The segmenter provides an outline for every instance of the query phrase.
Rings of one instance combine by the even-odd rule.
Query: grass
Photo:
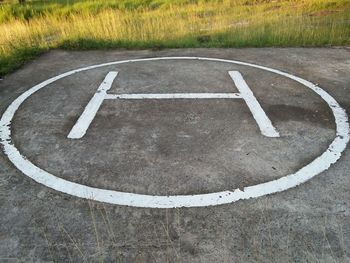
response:
[[[142,219],[135,218],[135,214],[131,214],[130,218],[121,218],[119,210],[115,211],[115,207],[89,201],[87,208],[82,210],[85,216],[81,223],[85,231],[81,233],[75,228],[79,218],[74,218],[71,223],[59,222],[63,219],[58,217],[58,228],[55,223],[44,226],[38,219],[34,219],[34,228],[40,240],[44,240],[41,257],[49,258],[53,262],[198,262],[317,262],[348,262],[348,248],[345,243],[344,230],[346,223],[346,217],[338,214],[323,214],[319,212],[298,212],[286,210],[281,213],[272,212],[270,200],[259,200],[246,217],[233,216],[231,222],[225,222],[232,227],[227,227],[224,222],[219,219],[220,215],[211,215],[215,219],[179,208],[173,209],[158,210],[152,214],[146,211],[136,213],[142,215]],[[202,217],[204,224],[187,224],[184,218],[194,218]],[[217,224],[219,220],[223,225]]]
[[[131,48],[139,49],[144,48],[222,47],[263,47],[276,46],[280,47],[309,46],[341,46],[350,44],[350,1],[346,0],[187,0],[98,0],[88,1],[76,0],[28,1],[26,5],[21,5],[11,1],[3,2],[0,6],[0,76],[9,73],[39,54],[51,48],[82,49]]]

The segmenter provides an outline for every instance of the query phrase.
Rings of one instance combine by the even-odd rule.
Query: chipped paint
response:
[[[239,200],[259,197],[283,191],[299,185],[309,180],[315,176],[326,170],[340,158],[349,141],[349,128],[348,117],[344,109],[338,104],[334,98],[325,91],[316,85],[306,80],[279,70],[239,61],[211,58],[189,57],[160,57],[158,58],[152,58],[117,61],[82,68],[70,71],[49,79],[29,89],[12,102],[1,117],[0,124],[0,138],[5,153],[13,164],[26,175],[39,183],[56,190],[64,193],[83,198],[114,204],[139,207],[162,208],[189,207],[199,207],[231,203]],[[239,189],[205,194],[161,196],[130,193],[96,188],[83,185],[68,181],[49,173],[38,167],[23,156],[12,142],[11,135],[11,122],[17,110],[26,99],[34,93],[59,79],[84,71],[91,69],[131,62],[152,61],[158,60],[193,60],[212,61],[242,65],[260,69],[281,75],[302,84],[306,87],[312,90],[321,97],[330,108],[334,116],[336,127],[336,137],[331,143],[326,151],[308,164],[296,172],[275,180],[252,186],[245,187],[243,191]]]

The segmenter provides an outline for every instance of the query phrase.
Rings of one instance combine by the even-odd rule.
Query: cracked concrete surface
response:
[[[284,77],[249,67],[212,62],[186,61],[156,61],[110,66],[79,73],[60,80],[31,96],[16,114],[12,124],[14,143],[29,160],[50,172],[68,180],[96,187],[137,193],[162,195],[204,193],[239,188],[279,178],[298,169],[323,152],[335,135],[334,118],[325,103],[310,90]],[[38,184],[19,172],[9,161],[4,154],[0,153],[0,261],[9,262],[85,262],[219,262],[346,262],[350,256],[349,153],[348,148],[339,161],[329,169],[301,186],[266,197],[241,201],[231,204],[202,208],[155,209],[135,208],[93,202],[60,193]],[[196,49],[128,51],[124,50],[73,52],[58,50],[49,52],[0,81],[0,108],[1,114],[14,99],[34,85],[58,74],[80,67],[117,60],[163,56],[198,56],[239,60],[282,70],[315,83],[331,94],[348,113],[350,109],[350,52],[345,48],[289,48],[283,49],[267,48],[263,49]],[[111,93],[216,92],[237,92],[226,71],[235,69],[241,72],[264,110],[280,133],[282,138],[263,137],[243,100],[170,101],[105,101],[84,137],[79,140],[66,139],[69,131],[109,70],[116,70],[120,72],[111,89]]]

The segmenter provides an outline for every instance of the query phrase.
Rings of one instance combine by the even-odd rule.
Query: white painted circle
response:
[[[64,193],[83,198],[114,204],[138,207],[161,208],[190,207],[198,207],[225,204],[234,202],[243,199],[255,198],[289,189],[307,181],[318,174],[326,170],[339,159],[346,146],[350,139],[348,118],[346,113],[331,95],[316,85],[306,80],[278,70],[254,64],[238,61],[213,58],[195,57],[159,57],[157,58],[151,58],[117,61],[91,66],[69,71],[49,79],[29,89],[12,102],[1,117],[0,124],[0,139],[5,153],[13,164],[22,172],[26,175],[39,183],[56,190]],[[68,181],[49,173],[30,162],[26,157],[22,155],[12,142],[10,126],[13,118],[20,105],[32,94],[50,84],[58,80],[76,73],[101,67],[132,62],[153,61],[159,60],[195,60],[220,62],[236,64],[260,69],[278,74],[296,81],[309,88],[319,95],[328,105],[332,111],[335,119],[336,129],[336,136],[325,152],[305,166],[296,172],[272,181],[251,186],[245,187],[243,191],[239,189],[205,194],[162,196],[137,194],[96,188],[83,185]]]

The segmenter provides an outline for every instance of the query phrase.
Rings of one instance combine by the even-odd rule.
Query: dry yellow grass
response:
[[[78,48],[95,48],[118,47],[140,48],[147,47],[199,47],[276,46],[304,46],[337,45],[349,44],[350,34],[350,4],[346,1],[322,1],[318,0],[298,1],[294,0],[288,1],[233,1],[225,0],[221,2],[213,1],[182,5],[169,5],[165,7],[153,9],[145,8],[126,10],[106,8],[96,13],[83,12],[71,13],[66,16],[49,13],[26,20],[13,18],[0,24],[0,57],[3,61],[0,65],[0,74],[10,70],[18,54],[26,54],[25,50],[40,50],[59,47]]]

